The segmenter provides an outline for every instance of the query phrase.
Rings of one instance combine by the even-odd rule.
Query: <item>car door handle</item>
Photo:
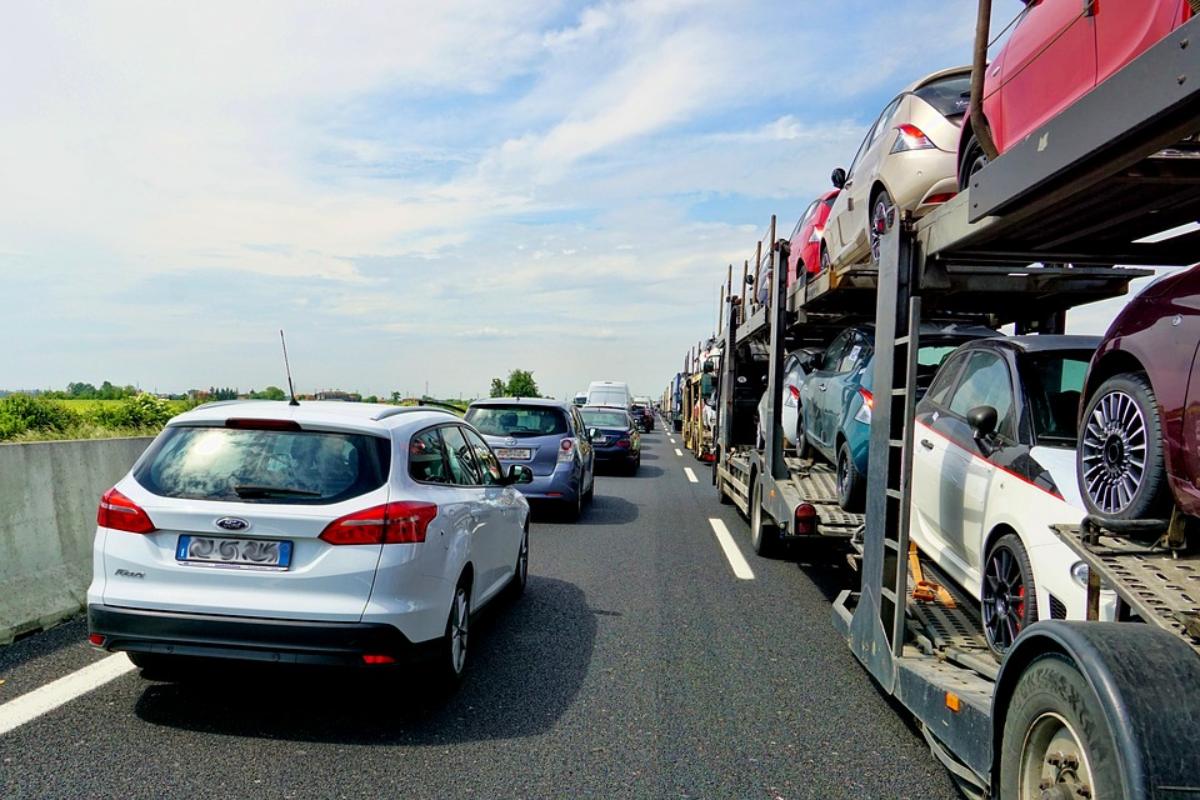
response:
[[[821,391],[826,391],[827,389],[827,384],[823,383],[819,383],[817,388]]]
[[[926,439],[921,439],[920,443],[923,448],[927,450],[933,450],[934,446],[932,442]]]

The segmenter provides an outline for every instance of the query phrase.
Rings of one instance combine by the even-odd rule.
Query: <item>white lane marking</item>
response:
[[[105,658],[0,705],[0,736],[89,692],[136,668],[123,652]]]
[[[724,522],[720,519],[710,517],[709,521],[715,535],[736,577],[743,580],[753,580],[755,576],[751,568],[738,547]]]
[[[689,481],[693,483],[698,483],[698,479],[696,475],[693,470],[689,467],[685,467],[684,471]]]
[[[677,456],[682,457],[682,453],[681,449],[677,448],[676,447],[674,451]]]
[[[671,437],[668,437],[671,444],[675,444],[675,440]]]

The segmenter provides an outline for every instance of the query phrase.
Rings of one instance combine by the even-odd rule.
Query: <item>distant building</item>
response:
[[[361,402],[361,394],[336,390],[317,391],[315,399],[321,401],[334,401]]]

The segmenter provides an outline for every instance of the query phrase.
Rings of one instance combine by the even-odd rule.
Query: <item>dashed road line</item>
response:
[[[677,456],[682,457],[683,454],[681,449],[677,448],[676,447],[674,451]]]
[[[689,467],[685,467],[684,471],[689,481],[693,483],[697,483],[699,482],[697,477],[693,470]]]
[[[735,576],[742,580],[753,580],[755,576],[751,568],[738,547],[723,520],[716,518],[710,518],[709,522],[718,541]]]
[[[76,698],[94,690],[136,668],[125,654],[117,654],[105,658],[0,705],[0,736],[71,701]]]

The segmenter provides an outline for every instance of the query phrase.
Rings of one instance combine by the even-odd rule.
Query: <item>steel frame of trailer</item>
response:
[[[834,604],[833,623],[880,686],[913,714],[936,755],[964,785],[980,796],[999,797],[1000,759],[1009,699],[1026,666],[1050,652],[1069,660],[1093,690],[1111,734],[1124,798],[1200,798],[1200,656],[1180,637],[1154,624],[1042,621],[1025,629],[1007,654],[995,679],[923,651],[911,637],[912,609],[905,558],[909,545],[916,337],[922,317],[947,310],[979,310],[992,305],[1011,318],[1019,308],[1027,329],[1053,332],[1062,326],[1064,311],[1112,288],[1113,264],[1189,265],[1198,259],[1200,232],[1161,242],[1139,242],[1143,237],[1200,218],[1200,160],[1158,157],[1161,151],[1200,130],[1200,20],[1192,20],[973,177],[969,190],[916,225],[903,220],[884,236],[878,276],[874,384],[878,398],[887,386],[889,402],[877,402],[873,414],[860,591],[844,591]],[[1047,267],[1037,262],[1068,262],[1085,267]],[[1014,280],[1029,282],[1024,291],[1010,285]]]

